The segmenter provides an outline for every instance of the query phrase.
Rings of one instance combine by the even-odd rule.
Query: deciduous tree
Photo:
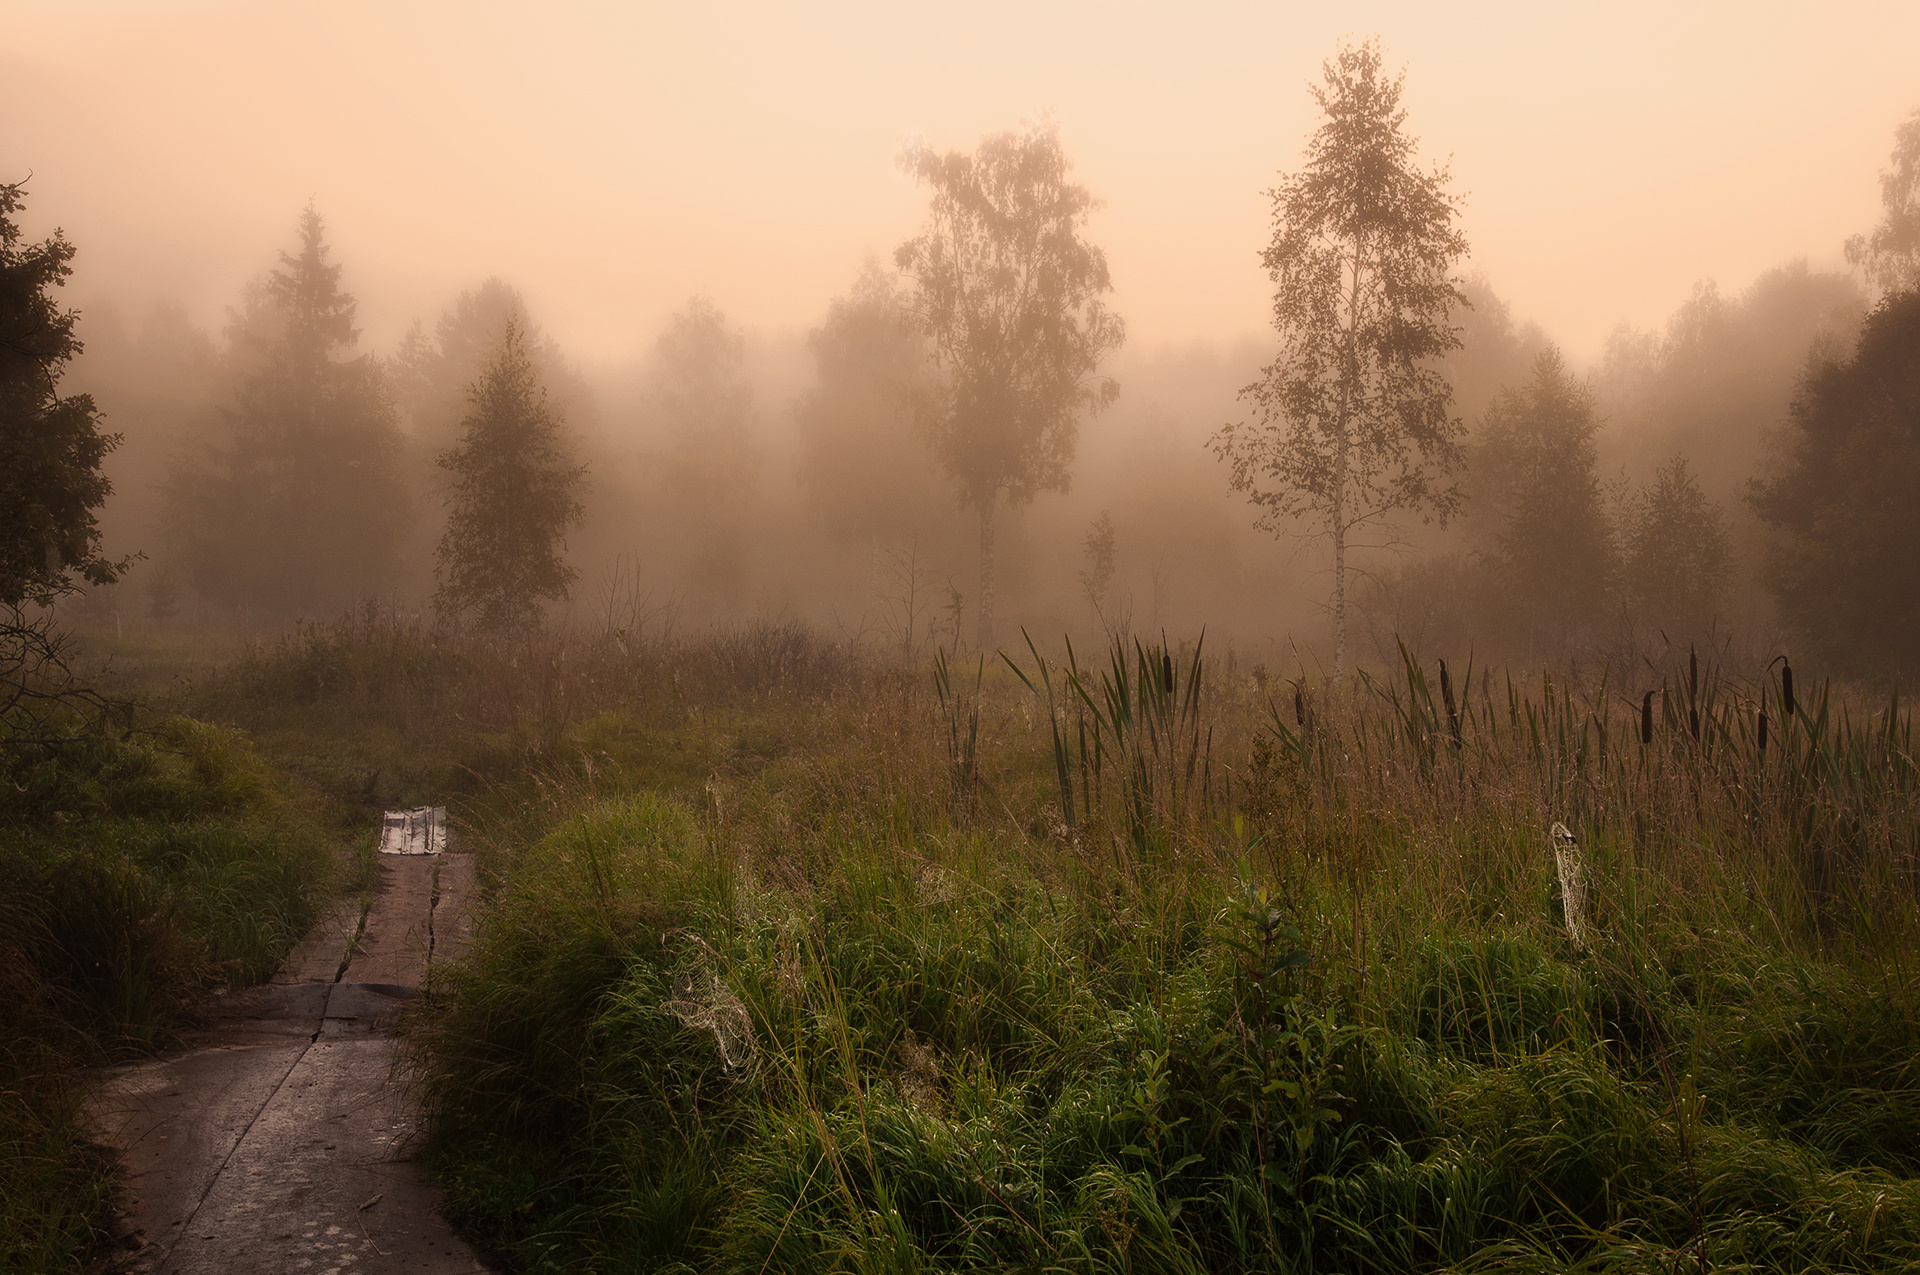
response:
[[[1570,376],[1559,352],[1551,347],[1536,356],[1532,376],[1520,386],[1502,389],[1487,411],[1473,455],[1473,498],[1491,525],[1494,566],[1506,604],[1529,641],[1557,647],[1593,630],[1605,620],[1613,583],[1615,554],[1598,477],[1598,455],[1594,440],[1599,424],[1590,389]]]
[[[1920,477],[1920,288],[1890,295],[1868,316],[1853,356],[1843,361],[1812,360],[1791,410],[1790,457],[1780,472],[1751,486],[1752,504],[1775,535],[1767,559],[1766,577],[1788,626],[1805,647],[1851,672],[1920,671],[1920,503],[1913,494]]]
[[[928,220],[921,234],[898,247],[895,263],[917,281],[916,309],[940,373],[940,387],[926,424],[934,451],[967,507],[978,512],[982,574],[977,633],[983,648],[993,643],[995,512],[1003,492],[1010,506],[1026,505],[1039,492],[1068,490],[1081,419],[1107,406],[1118,392],[1112,380],[1095,375],[1103,358],[1122,343],[1125,325],[1101,300],[1111,287],[1105,256],[1080,233],[1096,204],[1087,189],[1068,180],[1070,165],[1053,124],[1043,123],[986,137],[972,154],[911,147],[902,165],[932,191]]]
[[[833,301],[823,323],[807,337],[815,368],[815,382],[797,401],[795,411],[800,433],[798,476],[816,518],[837,538],[908,544],[930,529],[929,512],[941,505],[941,476],[915,430],[918,410],[932,387],[926,338],[916,329],[891,273],[869,264],[846,297]]]
[[[1444,521],[1460,504],[1450,477],[1460,464],[1462,425],[1452,409],[1452,388],[1435,361],[1460,344],[1448,314],[1463,299],[1453,268],[1466,249],[1445,167],[1419,168],[1401,104],[1403,76],[1385,76],[1377,42],[1343,48],[1324,68],[1324,85],[1311,89],[1324,119],[1308,143],[1306,163],[1271,191],[1275,232],[1261,259],[1276,286],[1272,318],[1280,337],[1280,354],[1241,395],[1255,410],[1254,420],[1225,426],[1214,435],[1213,450],[1230,466],[1231,483],[1260,509],[1255,525],[1279,535],[1305,519],[1330,541],[1333,560],[1332,610],[1336,677],[1345,666],[1349,553],[1397,514],[1415,512]]]
[[[1851,237],[1846,244],[1847,260],[1864,274],[1870,286],[1884,293],[1920,285],[1920,109],[1898,127],[1890,166],[1881,176],[1884,219],[1869,235]]]
[[[1675,457],[1659,470],[1653,482],[1636,495],[1630,509],[1631,521],[1625,532],[1622,594],[1629,618],[1645,630],[1664,632],[1672,643],[1707,635],[1728,592],[1732,551],[1725,513],[1704,492],[1684,457]]]

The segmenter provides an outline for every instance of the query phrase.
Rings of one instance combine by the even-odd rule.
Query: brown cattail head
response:
[[[1688,696],[1690,705],[1697,704],[1698,690],[1698,670],[1697,651],[1690,644],[1689,653],[1689,663]]]
[[[1173,693],[1174,687],[1174,668],[1170,653],[1163,649],[1162,658],[1162,682],[1163,690],[1169,695]]]
[[[1462,729],[1449,672],[1443,658],[1439,663],[1440,684],[1452,745],[1457,751],[1462,745]]]
[[[1651,743],[1653,731],[1653,700],[1654,692],[1650,690],[1645,694],[1641,708],[1640,721],[1640,738],[1643,746]]]
[[[1782,660],[1782,683],[1783,705],[1786,716],[1791,719],[1796,712],[1796,703],[1794,689],[1793,672],[1789,661],[1783,655]]]
[[[1296,717],[1296,724],[1302,728],[1305,723],[1305,711],[1303,691],[1300,684],[1296,682],[1294,688],[1293,704]]]
[[[1700,720],[1698,708],[1698,669],[1697,652],[1690,644],[1689,653],[1688,701],[1689,730],[1692,740],[1697,743],[1700,736]]]

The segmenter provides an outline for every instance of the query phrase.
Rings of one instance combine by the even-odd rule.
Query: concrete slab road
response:
[[[486,1269],[440,1217],[440,1195],[419,1161],[419,1114],[398,1074],[400,1052],[383,1027],[468,937],[473,875],[467,855],[445,854],[386,861],[381,888],[364,917],[328,917],[296,951],[276,982],[214,1001],[209,1028],[180,1053],[108,1072],[90,1105],[98,1135],[122,1153],[122,1217],[133,1247],[115,1269],[131,1272],[225,1275],[264,1273],[478,1272]],[[436,915],[456,922],[444,937],[436,937]]]

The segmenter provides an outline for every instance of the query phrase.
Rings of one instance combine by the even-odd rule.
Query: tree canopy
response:
[[[892,275],[869,263],[846,296],[833,301],[822,324],[807,336],[815,370],[814,384],[797,400],[795,413],[800,432],[798,476],[815,516],[833,536],[845,540],[912,540],[924,526],[928,509],[939,507],[941,478],[915,429],[918,411],[930,388],[930,365],[925,337],[916,328]]]
[[[1452,409],[1452,387],[1435,362],[1461,344],[1449,312],[1464,299],[1452,270],[1467,248],[1444,166],[1421,170],[1400,103],[1404,76],[1386,77],[1376,41],[1345,47],[1323,67],[1324,83],[1311,89],[1323,115],[1300,168],[1271,191],[1275,230],[1261,259],[1276,287],[1272,315],[1281,353],[1241,395],[1255,410],[1254,420],[1224,426],[1214,436],[1213,449],[1230,467],[1230,483],[1260,509],[1255,525],[1280,535],[1305,519],[1331,542],[1336,677],[1345,665],[1348,555],[1357,534],[1384,527],[1396,513],[1417,511],[1444,521],[1459,506],[1460,494],[1449,478],[1461,464],[1462,425]]]
[[[103,460],[120,442],[120,436],[102,431],[100,416],[89,394],[62,397],[57,390],[64,368],[83,348],[74,333],[77,314],[58,305],[51,291],[65,282],[75,250],[59,231],[37,243],[26,243],[15,218],[24,203],[23,183],[0,184],[0,512],[0,606],[47,605],[87,584],[111,584],[128,563],[104,557],[95,513],[113,490],[101,469]]]
[[[355,299],[340,287],[341,265],[329,261],[322,218],[309,206],[300,219],[298,253],[287,253],[231,329],[238,384],[224,439],[174,474],[169,493],[168,532],[174,556],[203,598],[246,615],[283,616],[346,605],[390,587],[396,578],[401,539],[416,510],[400,466],[403,445],[394,400],[381,363],[370,355],[356,356]]]
[[[668,446],[664,459],[668,492],[678,500],[704,504],[736,500],[754,489],[760,458],[753,441],[753,392],[746,376],[746,339],[712,300],[695,296],[676,314],[656,342],[654,370],[650,389],[651,409],[667,435]]]
[[[452,477],[447,527],[435,557],[439,584],[434,605],[445,614],[474,613],[483,628],[496,631],[524,630],[538,622],[544,602],[564,600],[578,573],[565,559],[565,536],[585,512],[580,496],[587,468],[574,459],[562,433],[562,420],[549,403],[518,320],[509,317],[501,341],[470,391],[471,408],[462,422],[459,444],[439,460]]]
[[[1536,355],[1532,376],[1520,386],[1501,390],[1487,411],[1473,455],[1474,499],[1491,526],[1496,573],[1502,584],[1506,607],[1527,635],[1557,646],[1573,634],[1591,630],[1604,619],[1612,590],[1614,554],[1598,476],[1598,456],[1594,437],[1600,425],[1590,389],[1571,377],[1557,348]]]
[[[1053,124],[1046,122],[986,137],[972,154],[913,146],[903,156],[903,166],[932,191],[928,219],[921,234],[898,247],[895,264],[917,282],[916,315],[928,337],[941,380],[925,423],[934,452],[959,491],[962,506],[978,511],[981,530],[980,643],[993,641],[994,511],[1002,492],[1016,508],[1043,491],[1068,489],[1081,419],[1111,404],[1118,387],[1096,375],[1100,362],[1124,340],[1124,324],[1101,300],[1111,286],[1105,255],[1080,233],[1096,204],[1087,189],[1068,180],[1070,165]]]
[[[1813,359],[1791,410],[1790,457],[1780,473],[1752,485],[1753,506],[1775,534],[1767,559],[1767,582],[1791,631],[1807,648],[1848,670],[1920,671],[1920,503],[1912,499],[1916,478],[1920,478],[1920,288],[1888,295],[1869,315],[1853,355],[1845,360]]]
[[[1898,127],[1890,167],[1881,175],[1883,220],[1869,235],[1851,237],[1846,246],[1847,260],[1864,274],[1871,286],[1886,293],[1920,285],[1920,109]]]

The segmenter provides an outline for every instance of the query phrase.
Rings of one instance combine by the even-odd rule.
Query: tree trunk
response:
[[[1360,381],[1358,338],[1366,241],[1363,233],[1356,236],[1348,314],[1346,365],[1341,401],[1338,437],[1335,446],[1331,527],[1334,549],[1334,577],[1333,617],[1335,633],[1335,682],[1343,683],[1346,645],[1345,542],[1349,524],[1346,507],[1354,397]]]
[[[1341,682],[1344,675],[1346,632],[1345,527],[1337,520],[1333,530],[1334,562],[1333,617],[1335,636],[1334,675],[1336,683]]]
[[[981,592],[978,617],[977,644],[982,653],[991,650],[994,644],[993,609],[994,559],[994,517],[997,492],[990,492],[980,508],[981,532]]]

